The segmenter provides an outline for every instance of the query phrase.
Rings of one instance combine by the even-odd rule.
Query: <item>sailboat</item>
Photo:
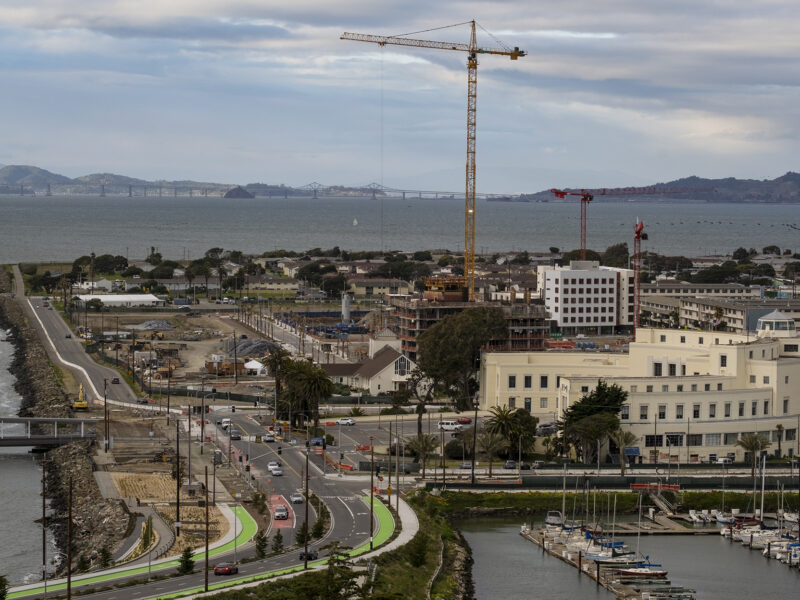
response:
[[[716,512],[715,516],[717,523],[730,524],[734,522],[734,516],[729,513],[725,513],[724,507],[725,495],[725,476],[726,474],[724,464],[723,467],[723,477],[722,500],[722,506],[721,510]]]
[[[358,222],[357,218],[354,218],[352,223],[354,227],[357,226],[358,226]]]

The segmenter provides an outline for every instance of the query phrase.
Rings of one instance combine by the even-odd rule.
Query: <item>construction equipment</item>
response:
[[[648,235],[644,230],[644,224],[637,217],[637,221],[634,227],[634,243],[632,259],[634,274],[634,301],[632,327],[633,335],[633,341],[635,341],[636,330],[639,325],[640,317],[641,278],[641,264],[642,260],[641,241],[648,239]]]
[[[468,53],[467,67],[468,71],[467,144],[465,210],[464,276],[469,300],[474,301],[475,242],[476,232],[476,153],[476,102],[478,54],[489,54],[509,56],[512,61],[527,55],[517,47],[512,49],[504,46],[501,42],[502,49],[487,49],[478,47],[476,37],[476,21],[467,22],[471,25],[471,35],[469,44],[423,40],[403,37],[410,34],[403,34],[399,36],[382,36],[344,32],[340,39],[376,43],[381,46],[396,45],[460,51]],[[461,23],[445,27],[452,27],[467,24]]]
[[[73,410],[88,410],[88,401],[86,398],[83,386],[84,385],[80,384],[79,389],[79,394],[77,398],[73,402],[72,406]]]
[[[562,200],[568,196],[580,196],[580,257],[582,261],[586,259],[587,206],[597,196],[616,196],[637,195],[705,193],[716,192],[714,188],[672,188],[651,186],[647,187],[605,188],[590,190],[583,189],[579,191],[563,190],[553,188],[549,191]]]

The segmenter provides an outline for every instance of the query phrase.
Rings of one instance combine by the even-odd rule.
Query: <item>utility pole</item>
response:
[[[473,426],[473,440],[471,472],[471,482],[474,487],[476,480],[475,474],[476,458],[476,442],[478,423],[478,408],[479,404],[477,398],[473,401],[473,405],[475,410],[475,414]]]
[[[205,548],[204,591],[207,592],[208,590],[209,554],[209,514],[208,491],[208,467],[206,464],[205,469]]]
[[[305,465],[305,471],[304,476],[305,480],[304,484],[305,504],[305,514],[304,521],[305,525],[304,548],[304,569],[308,569],[308,539],[310,535],[310,529],[308,525],[309,513],[309,460],[310,442],[308,438],[308,428],[307,433]]]
[[[179,419],[176,418],[176,486],[176,537],[180,537],[180,491],[181,483],[180,460],[179,428]]]
[[[47,593],[47,564],[46,541],[46,486],[46,459],[43,458],[42,463],[42,559],[44,588],[44,596],[46,599]]]
[[[234,359],[234,363],[233,367],[234,371],[234,380],[235,384],[238,384],[238,370],[237,345],[236,334],[234,330],[233,335],[233,341]]]
[[[71,600],[71,580],[72,558],[72,510],[73,482],[72,477],[70,477],[68,487],[68,509],[67,532],[67,600]]]
[[[107,386],[108,380],[104,378],[104,445],[106,454],[109,450],[109,425],[108,416],[107,393]]]

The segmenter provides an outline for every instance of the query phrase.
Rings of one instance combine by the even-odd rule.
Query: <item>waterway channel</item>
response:
[[[718,535],[689,535],[685,536],[641,536],[640,552],[669,571],[669,578],[674,584],[694,589],[698,600],[742,600],[756,598],[784,599],[796,598],[800,587],[800,570],[763,557],[759,551],[751,551]],[[508,519],[473,519],[456,523],[471,546],[474,560],[473,572],[476,600],[539,598],[550,600],[609,599],[614,595],[597,587],[593,581],[562,561],[542,553],[541,549],[519,536],[520,518]],[[626,542],[635,549],[637,541],[635,536],[625,536]]]

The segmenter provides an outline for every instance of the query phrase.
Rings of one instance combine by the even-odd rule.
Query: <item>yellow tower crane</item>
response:
[[[471,25],[471,35],[469,44],[423,40],[398,36],[380,36],[345,32],[340,39],[376,43],[380,45],[396,45],[460,51],[468,53],[467,67],[468,71],[467,137],[465,215],[464,272],[469,300],[474,301],[475,242],[476,234],[476,103],[478,54],[489,54],[509,56],[513,61],[527,54],[518,48],[487,49],[478,47],[476,39],[476,21],[467,22]]]

